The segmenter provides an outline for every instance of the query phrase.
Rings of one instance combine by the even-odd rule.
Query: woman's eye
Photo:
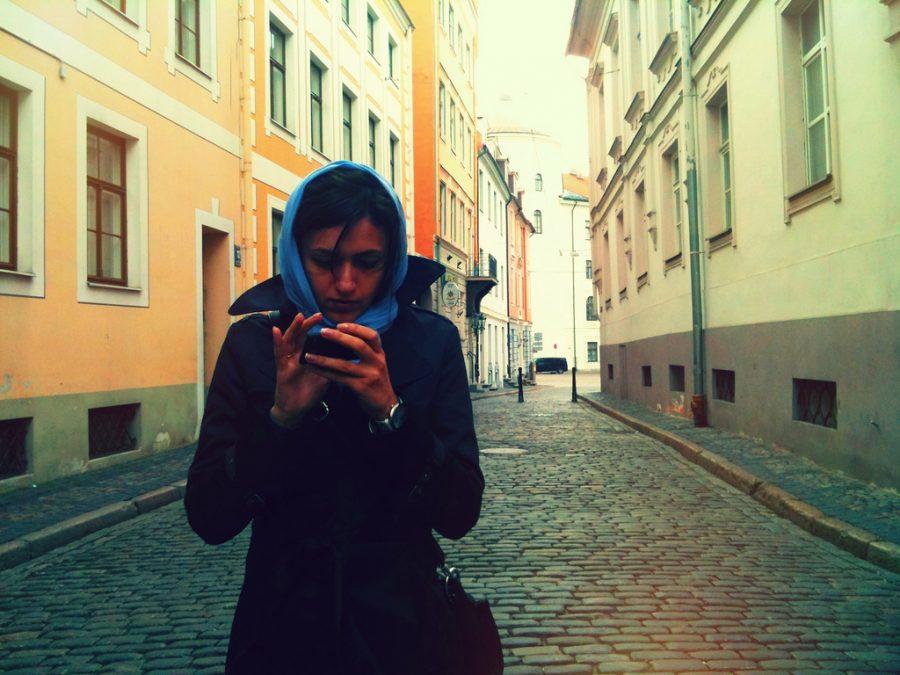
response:
[[[332,264],[331,258],[322,256],[321,257],[313,256],[311,259],[314,264],[319,267],[324,268],[330,268]]]
[[[379,268],[383,263],[383,259],[379,257],[375,258],[364,258],[358,261],[357,263],[360,268],[367,270],[373,270]]]

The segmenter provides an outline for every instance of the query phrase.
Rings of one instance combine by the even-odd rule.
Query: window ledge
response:
[[[668,271],[682,265],[683,257],[682,252],[680,252],[664,260],[664,270]]]
[[[662,67],[669,55],[674,53],[676,44],[677,33],[673,32],[669,32],[664,35],[657,51],[651,60],[649,68],[656,76],[662,76]]]
[[[176,51],[174,54],[176,59],[180,65],[188,67],[196,74],[212,82],[212,75],[208,73],[198,66]]]
[[[729,229],[707,238],[706,238],[708,246],[708,253],[710,254],[715,251],[724,248],[733,243],[733,229]]]
[[[296,142],[296,135],[291,131],[270,117],[269,119],[271,131],[284,140],[292,144]]]
[[[611,310],[612,306],[611,298],[606,298],[604,302],[604,309],[609,310]]]
[[[135,292],[140,293],[143,289],[136,287],[123,286],[119,285],[92,281],[87,281],[87,286],[94,288],[110,289],[113,290],[127,292]]]
[[[2,268],[0,268],[0,274],[4,274],[17,277],[28,278],[36,278],[36,275],[34,273]]]
[[[645,272],[637,277],[637,287],[638,291],[644,286],[648,284],[648,272]]]
[[[788,223],[791,215],[809,207],[832,196],[836,190],[833,175],[829,173],[822,179],[786,197],[787,204],[786,211],[787,221]]]
[[[310,145],[310,157],[315,160],[322,162],[326,164],[331,162],[332,160],[322,152],[317,150]]]
[[[357,34],[353,27],[342,19],[341,22],[342,27],[346,28],[352,35],[353,37],[357,37]]]
[[[625,289],[620,290],[619,295],[619,299],[620,301],[626,299],[627,299],[627,288]]]

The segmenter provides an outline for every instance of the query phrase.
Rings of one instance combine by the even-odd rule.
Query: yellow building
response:
[[[447,269],[430,300],[434,309],[454,321],[464,340],[467,334],[466,311],[466,277],[472,272],[475,231],[476,115],[474,81],[474,67],[477,49],[477,3],[473,0],[414,0],[409,3],[410,14],[415,24],[413,74],[416,92],[414,105],[416,218],[416,253],[440,261]]]
[[[411,22],[397,1],[302,2],[197,0],[194,4],[162,0],[77,0],[71,3],[0,2],[0,209],[0,491],[184,445],[194,440],[213,363],[231,319],[225,311],[236,295],[272,274],[272,220],[297,182],[316,167],[351,152],[354,160],[371,162],[396,185],[409,214],[413,215],[411,121]]]

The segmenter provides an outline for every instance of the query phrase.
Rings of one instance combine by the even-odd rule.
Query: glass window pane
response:
[[[199,62],[197,51],[197,44],[195,36],[192,32],[185,27],[182,27],[181,32],[181,55],[188,60],[198,66]]]
[[[98,162],[98,140],[97,136],[91,133],[88,133],[87,142],[87,171],[89,177],[99,177]]]
[[[12,147],[12,137],[13,131],[12,126],[12,122],[14,99],[4,93],[0,93],[0,147],[4,147],[8,148]]]
[[[320,68],[313,64],[311,67],[311,92],[315,95],[321,97],[322,89],[322,72]]]
[[[8,211],[0,210],[0,263],[11,263],[11,236],[10,217]]]
[[[726,142],[729,138],[728,113],[728,106],[726,101],[719,107],[720,138],[722,142]]]
[[[121,210],[121,198],[118,194],[104,190],[101,194],[101,223],[102,231],[106,233],[117,234],[121,234],[122,211]]]
[[[311,111],[311,140],[313,148],[319,151],[322,151],[322,127],[321,104],[317,101],[313,101]]]
[[[0,157],[0,209],[9,209],[11,206],[11,164],[8,158]]]
[[[103,275],[108,278],[121,279],[122,275],[122,248],[123,240],[118,237],[106,234],[102,234],[102,254],[103,258],[102,263]]]
[[[104,137],[99,137],[99,165],[100,179],[116,185],[122,185],[121,170],[121,145]]]
[[[272,119],[282,125],[285,125],[285,102],[284,79],[283,73],[275,67],[271,68],[272,106]]]
[[[824,111],[825,103],[823,57],[818,54],[805,68],[806,99],[807,107],[807,125]]]
[[[270,57],[283,66],[285,61],[284,52],[284,36],[278,29],[271,25],[270,30],[271,34]]]
[[[724,189],[727,191],[731,188],[730,159],[730,151],[726,150],[721,154],[722,160],[722,172]]]
[[[97,241],[95,232],[89,230],[87,234],[87,264],[88,274],[95,277],[98,273],[96,255],[96,249]]]
[[[809,129],[808,137],[809,169],[810,174],[809,179],[811,183],[824,179],[829,170],[827,163],[827,120],[823,118]]]
[[[725,213],[725,230],[730,230],[732,226],[732,196],[730,191],[726,192],[724,201]]]
[[[820,40],[821,36],[820,30],[819,9],[819,0],[814,0],[801,16],[801,30],[802,52],[805,56]]]
[[[197,23],[197,17],[195,4],[195,0],[181,0],[181,22],[192,29],[196,31]]]
[[[87,192],[87,226],[89,230],[96,231],[98,228],[96,220],[97,210],[97,200],[96,189],[88,185]]]

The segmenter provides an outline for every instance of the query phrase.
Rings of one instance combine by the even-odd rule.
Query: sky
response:
[[[575,0],[478,0],[479,24],[479,49],[476,70],[476,90],[478,114],[486,117],[489,125],[501,122],[514,123],[539,130],[557,139],[562,145],[564,167],[586,175],[588,164],[585,85],[586,59],[565,55]]]

